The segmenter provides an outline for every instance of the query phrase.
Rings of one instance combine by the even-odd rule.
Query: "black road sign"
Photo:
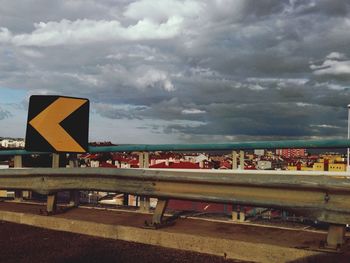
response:
[[[26,151],[55,152],[82,153],[88,151],[89,106],[89,101],[88,99],[57,96],[50,96],[34,95],[30,97],[29,105],[25,147]]]

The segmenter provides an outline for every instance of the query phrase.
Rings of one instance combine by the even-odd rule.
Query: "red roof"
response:
[[[200,168],[198,163],[186,162],[175,163],[171,162],[170,162],[168,167],[165,162],[164,162],[150,166],[150,168],[159,168],[176,169],[198,169]]]
[[[139,161],[135,159],[131,160],[130,160],[127,162],[131,165],[138,165],[139,163]]]
[[[232,164],[230,162],[226,161],[221,161],[220,163],[220,167],[226,167],[227,169],[231,169],[232,168]]]
[[[124,157],[118,156],[113,156],[113,160],[115,161],[128,163],[130,160],[130,159]]]
[[[169,166],[167,166],[165,162],[160,162],[162,163],[155,164],[150,166],[150,168],[169,168]]]
[[[200,168],[198,163],[185,162],[181,162],[179,163],[170,163],[170,167],[168,168],[177,169],[198,169]]]
[[[99,165],[99,167],[110,168],[118,168],[114,165],[109,163],[103,162],[102,161]]]
[[[247,165],[249,166],[245,166],[244,169],[245,170],[257,170],[255,166],[251,165]]]
[[[97,154],[93,154],[87,153],[89,154],[83,154],[79,157],[82,158],[86,159],[90,159],[94,160],[99,158],[99,155]]]

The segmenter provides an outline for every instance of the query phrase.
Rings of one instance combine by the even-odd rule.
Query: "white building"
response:
[[[270,161],[261,160],[257,162],[257,167],[259,170],[263,170],[270,169],[272,168],[272,164],[271,161]]]
[[[209,160],[208,156],[207,156],[204,154],[200,154],[198,155],[188,155],[184,156],[184,160],[190,162],[195,163],[199,163],[204,161],[205,160]]]
[[[0,141],[0,146],[4,148],[24,148],[25,144],[26,143],[22,140],[20,140],[4,139]]]
[[[260,156],[264,156],[265,152],[265,150],[261,149],[255,149],[254,152],[255,155]]]
[[[1,146],[4,148],[8,148],[9,142],[9,140],[5,139],[1,141]]]
[[[99,167],[99,161],[97,160],[91,160],[90,163],[90,167],[96,167],[94,168]]]

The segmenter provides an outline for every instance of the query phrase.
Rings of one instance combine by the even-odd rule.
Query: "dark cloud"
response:
[[[90,1],[52,1],[28,2],[19,6],[10,1],[3,1],[0,17],[0,86],[26,90],[28,94],[52,94],[87,97],[91,100],[93,112],[110,120],[143,121],[136,128],[141,131],[146,130],[156,134],[172,134],[180,140],[190,141],[246,139],[253,138],[292,138],[337,137],[346,135],[347,107],[350,101],[350,52],[348,46],[350,40],[349,1],[279,1],[275,0],[253,1],[175,1],[165,0],[156,5],[151,0],[133,1]]]
[[[299,1],[294,1],[294,8],[296,9],[296,13],[298,13],[304,15],[317,14],[323,14],[326,16],[341,16],[341,17],[345,16],[349,13],[350,3],[346,1],[340,0],[332,0],[334,1],[326,0],[317,0],[309,1],[297,0]]]

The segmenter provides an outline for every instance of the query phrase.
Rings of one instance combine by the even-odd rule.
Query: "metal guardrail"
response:
[[[295,148],[346,148],[350,147],[350,140],[346,139],[333,139],[331,140],[297,140],[275,141],[261,141],[239,142],[216,144],[163,144],[157,145],[147,144],[129,145],[107,146],[89,146],[89,153],[112,152],[132,152],[155,151],[204,151],[227,150],[238,150],[261,149],[272,149]],[[0,151],[0,155],[28,155],[36,153],[39,154],[48,154],[50,153],[30,152],[23,150],[4,150]]]
[[[0,170],[0,188],[11,190],[29,190],[44,194],[50,194],[65,190],[93,190],[126,193],[164,199],[177,199],[201,201],[247,205],[295,210],[300,214],[316,220],[337,224],[350,224],[350,184],[349,173],[339,173],[323,172],[323,176],[317,176],[318,172],[304,172],[301,177],[298,172],[272,171],[228,171],[206,170],[195,171],[191,170],[143,169],[73,168],[67,169],[51,168],[35,168],[31,169],[8,169]]]
[[[152,219],[151,228],[164,224],[163,216],[169,199],[178,199],[247,205],[263,207],[279,208],[289,210],[312,219],[330,223],[327,239],[324,244],[324,248],[334,250],[342,246],[345,242],[345,225],[350,223],[350,173],[312,172],[259,171],[233,170],[229,171],[205,170],[195,171],[156,169],[119,169],[91,168],[87,169],[77,168],[64,169],[52,168],[36,168],[32,169],[8,169],[0,170],[0,189],[15,190],[16,196],[20,197],[20,190],[29,190],[48,195],[47,202],[47,210],[49,214],[56,211],[56,192],[64,190],[70,190],[73,198],[73,204],[77,204],[76,190],[91,190],[127,193],[141,196],[158,198],[158,202]],[[350,148],[350,140],[345,139],[337,140],[310,140],[268,141],[216,144],[174,144],[152,145],[129,145],[89,147],[89,153],[114,152],[139,152],[140,158],[140,167],[148,167],[148,152],[155,151],[202,151],[231,150],[236,157],[236,150],[262,149],[305,148]],[[0,151],[0,155],[14,156],[14,166],[18,168],[22,166],[22,155],[39,154],[52,154],[28,152],[24,150],[6,150]],[[58,154],[53,154],[53,167],[58,167]],[[146,199],[143,207],[148,207]],[[241,150],[241,158],[244,156]],[[69,167],[75,167],[74,163]]]

